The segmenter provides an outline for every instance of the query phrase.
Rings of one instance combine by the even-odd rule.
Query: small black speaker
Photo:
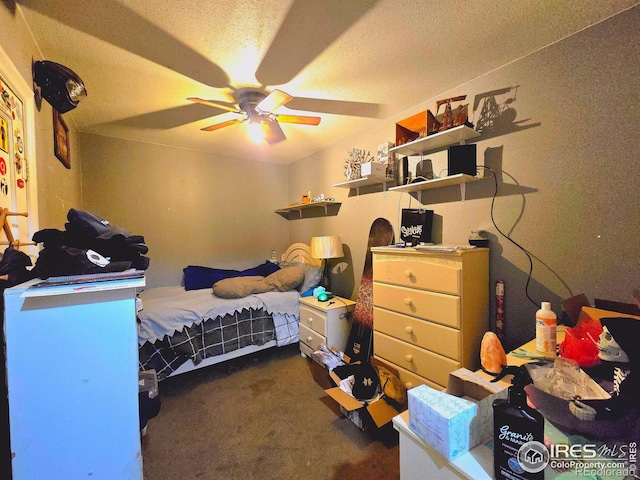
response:
[[[395,169],[394,174],[396,185],[404,185],[410,182],[410,173],[408,165],[408,157],[404,156],[406,157],[398,158],[395,161]]]
[[[456,145],[448,147],[448,175],[465,174],[473,176],[476,176],[476,144],[463,145]]]

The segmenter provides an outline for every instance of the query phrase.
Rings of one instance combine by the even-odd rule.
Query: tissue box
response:
[[[487,379],[465,368],[461,368],[450,373],[448,382],[447,393],[458,397],[462,397],[475,403],[477,407],[477,413],[471,421],[468,432],[469,436],[469,449],[491,438],[493,434],[493,401],[497,399],[507,399],[507,384],[502,382],[492,383]]]
[[[421,385],[408,391],[409,428],[428,443],[448,460],[452,460],[469,450],[469,426],[478,409],[475,403],[432,388],[426,385]]]
[[[361,177],[373,176],[386,177],[386,165],[382,163],[378,162],[369,162],[361,164]]]

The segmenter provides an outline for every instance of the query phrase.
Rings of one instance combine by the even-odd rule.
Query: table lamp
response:
[[[312,237],[310,244],[311,256],[317,259],[321,259],[323,263],[322,277],[320,281],[320,286],[322,286],[329,292],[331,291],[330,284],[330,277],[327,259],[334,258],[339,258],[344,256],[343,248],[340,236],[319,236],[317,237]]]

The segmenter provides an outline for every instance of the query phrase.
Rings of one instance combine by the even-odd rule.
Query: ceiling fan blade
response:
[[[292,81],[305,67],[313,62],[316,58],[362,18],[366,15],[369,10],[375,7],[379,0],[361,0],[355,1],[333,0],[327,0],[320,2],[316,0],[294,0],[290,8],[268,50],[265,54],[255,75],[259,83],[263,85],[283,85]],[[292,48],[292,45],[301,45],[305,48]]]
[[[231,104],[227,104],[215,102],[195,97],[188,97],[187,100],[204,105],[210,106],[228,111],[237,113],[241,113],[235,106],[231,106]]]
[[[64,2],[57,2],[33,0],[20,0],[20,2],[13,1],[10,5],[35,11],[54,20],[109,44],[125,50],[135,55],[146,59],[160,66],[164,66],[186,77],[215,88],[226,88],[231,81],[225,71],[200,52],[190,47],[181,39],[170,34],[168,30],[137,13],[139,8],[133,9],[121,4],[124,2],[96,2],[91,6],[93,15],[83,15],[79,13],[86,9],[86,2],[79,0],[71,0]]]
[[[261,125],[264,133],[264,138],[267,143],[272,144],[282,141],[286,139],[286,137],[283,131],[278,122],[270,118],[266,118],[261,121]]]
[[[268,95],[256,105],[255,110],[262,114],[268,114],[292,100],[292,96],[280,90],[275,89]]]
[[[241,119],[234,119],[205,127],[200,130],[205,131],[214,131],[234,124],[241,123],[244,121]]]
[[[275,118],[278,122],[308,125],[319,125],[320,121],[321,121],[321,117],[310,116],[290,115],[276,115]]]

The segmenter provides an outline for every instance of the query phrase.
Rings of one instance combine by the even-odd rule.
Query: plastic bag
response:
[[[590,368],[598,364],[599,362],[597,342],[599,337],[602,332],[602,327],[599,321],[588,317],[580,319],[576,327],[566,329],[564,341],[559,346],[559,356],[576,361],[581,367]]]
[[[527,364],[527,369],[533,381],[534,386],[546,393],[565,400],[570,400],[578,397],[582,399],[607,399],[611,396],[604,390],[579,367],[576,362],[565,358],[556,358],[553,362],[547,361],[535,362]]]

